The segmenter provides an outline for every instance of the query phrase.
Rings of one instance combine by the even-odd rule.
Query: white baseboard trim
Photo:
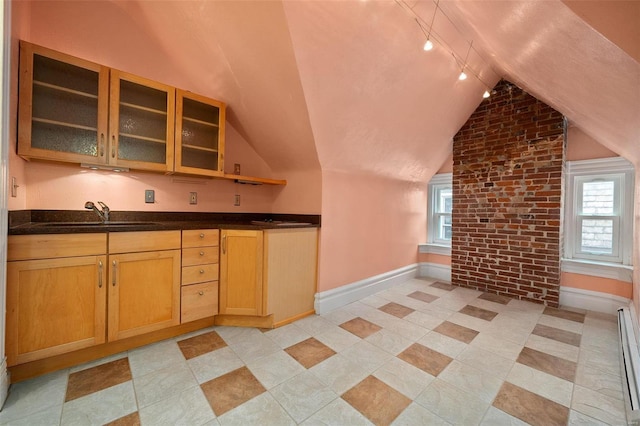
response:
[[[2,408],[7,398],[10,384],[10,378],[9,373],[7,367],[6,358],[3,358],[0,367],[0,409]]]
[[[418,276],[423,277],[429,277],[449,282],[451,281],[451,265],[445,265],[441,264],[426,262],[421,262],[419,265],[419,271]]]
[[[563,286],[560,286],[560,305],[568,307],[583,309],[615,315],[617,315],[617,310],[621,307],[628,307],[630,303],[630,299],[610,294],[586,290]]]
[[[316,293],[314,306],[316,314],[322,314],[369,296],[415,277],[418,269],[417,264],[413,264],[405,267],[394,270],[375,276],[333,289],[325,291],[320,293]]]

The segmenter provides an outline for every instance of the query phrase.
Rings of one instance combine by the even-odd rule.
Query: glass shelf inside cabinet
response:
[[[183,116],[181,140],[182,144],[182,165],[188,167],[218,171],[219,132],[220,109],[216,106],[203,103],[187,98],[183,98]]]
[[[118,155],[119,159],[134,161],[142,161],[162,164],[166,162],[167,106],[167,96],[166,92],[121,79],[120,85]]]
[[[32,109],[32,120],[31,145],[35,148],[93,156],[97,155],[99,73],[94,71],[35,54],[34,55]]]

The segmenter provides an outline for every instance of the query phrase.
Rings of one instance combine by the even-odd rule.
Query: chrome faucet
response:
[[[104,203],[100,201],[96,202],[101,206],[102,210],[99,209],[93,202],[89,201],[88,200],[85,204],[85,209],[90,209],[96,212],[104,223],[109,221],[109,216],[110,210],[108,206]]]

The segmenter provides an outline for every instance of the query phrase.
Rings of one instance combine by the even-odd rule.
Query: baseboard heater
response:
[[[628,425],[640,425],[640,396],[638,386],[640,383],[640,357],[634,331],[630,310],[627,308],[620,308],[618,311],[618,323],[620,342],[620,361],[623,391],[625,399],[625,405]]]

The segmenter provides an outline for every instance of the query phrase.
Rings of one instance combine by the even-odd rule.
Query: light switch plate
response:
[[[193,205],[197,204],[197,192],[190,192],[189,195],[189,204],[193,204]]]
[[[237,194],[235,196],[234,202],[234,206],[240,206],[240,196],[241,195]]]
[[[155,201],[155,191],[153,190],[145,190],[145,203],[154,203]]]

